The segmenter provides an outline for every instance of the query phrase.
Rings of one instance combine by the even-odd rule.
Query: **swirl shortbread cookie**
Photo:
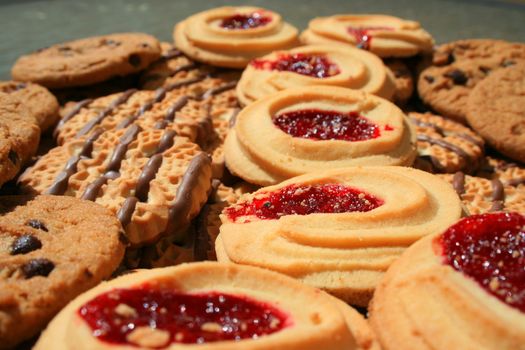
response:
[[[177,24],[174,30],[174,38],[176,47],[195,60],[217,66],[236,68],[244,68],[251,59],[262,56],[274,50],[288,49],[298,44],[298,32],[296,28],[283,21],[277,13],[264,9],[253,7],[221,7],[198,13]]]
[[[290,179],[275,186],[263,188],[252,194],[243,196],[235,205],[226,209],[221,216],[223,223],[215,245],[218,261],[263,267],[284,273],[311,285],[321,288],[351,304],[366,306],[377,284],[390,264],[411,244],[425,235],[440,232],[458,219],[461,214],[460,201],[453,189],[444,181],[429,173],[407,167],[350,167],[341,169],[313,173]]]
[[[40,138],[40,129],[37,124],[35,119],[28,108],[24,105],[23,101],[12,95],[0,92],[0,186],[15,177],[25,163],[36,153]]]
[[[177,267],[135,272],[103,284],[80,296],[71,303],[54,319],[38,341],[34,349],[106,349],[128,347],[138,349],[162,348],[171,349],[275,349],[378,350],[378,344],[364,319],[352,308],[316,289],[309,287],[280,274],[258,268],[206,262],[181,265]]]
[[[484,153],[484,142],[482,138],[470,129],[454,121],[429,113],[421,113],[411,112],[407,115],[415,126],[417,134],[417,140],[418,158],[416,162],[420,168],[436,173],[454,173],[458,171],[463,171],[470,174],[474,173],[481,164]]]
[[[381,98],[359,91],[337,87],[317,86],[285,90],[258,101],[243,109],[236,118],[235,127],[231,129],[225,143],[225,155],[226,165],[232,173],[253,184],[264,185],[275,184],[287,178],[321,169],[337,168],[356,165],[411,165],[416,155],[416,135],[406,116],[395,105]]]
[[[525,217],[516,213],[495,213],[474,216],[463,219],[438,236],[426,237],[413,245],[387,272],[385,277],[376,290],[370,309],[370,321],[384,350],[402,349],[427,350],[467,349],[525,350]]]
[[[0,196],[0,340],[0,349],[8,349],[22,341],[38,334],[58,311],[79,294],[93,287],[109,276],[117,268],[124,254],[124,245],[120,239],[120,225],[110,211],[98,205],[77,199],[51,196],[39,196],[35,198]]]
[[[209,159],[196,144],[184,137],[178,136],[175,131],[169,128],[153,129],[142,129],[138,124],[133,124],[125,129],[107,131],[97,128],[90,134],[66,143],[52,150],[41,158],[19,178],[19,182],[26,191],[71,196],[92,200],[110,209],[120,220],[132,245],[138,246],[153,242],[164,236],[178,233],[182,234],[192,218],[195,217],[206,200],[211,180],[211,167]]]
[[[460,197],[464,206],[464,210],[467,215],[484,213],[496,211],[515,211],[525,213],[525,186],[515,187],[507,183],[503,183],[497,178],[491,180],[479,177],[465,175],[461,171],[454,174],[439,174],[438,176],[450,183]]]
[[[307,44],[333,44],[337,45],[346,44],[370,51],[381,57],[406,57],[432,51],[434,41],[430,34],[423,29],[418,22],[406,20],[392,16],[380,15],[335,15],[335,16],[315,18],[309,22],[308,29],[302,32],[300,37],[301,41]]]
[[[11,81],[0,82],[0,92],[9,94],[23,101],[24,108],[28,109],[31,116],[35,118],[37,124],[43,132],[56,123],[59,116],[59,106],[56,98],[45,88],[36,84]]]
[[[378,57],[367,52],[353,48],[348,48],[325,45],[312,45],[301,47],[286,51],[276,51],[266,56],[255,59],[245,69],[237,86],[237,95],[240,103],[246,105],[269,95],[288,88],[315,85],[338,86],[365,91],[390,100],[396,91],[393,75]]]
[[[160,44],[154,37],[141,33],[121,33],[87,38],[50,46],[21,57],[17,60],[12,69],[13,80],[34,82],[49,88],[59,88],[88,85],[104,81],[113,77],[127,75],[141,70],[160,57]]]

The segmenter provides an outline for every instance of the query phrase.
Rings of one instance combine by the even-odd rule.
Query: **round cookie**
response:
[[[106,209],[96,204],[69,197],[40,196],[33,199],[26,197],[0,197],[0,337],[2,341],[0,348],[4,349],[13,347],[17,344],[38,334],[58,311],[79,294],[96,285],[110,276],[120,263],[124,252],[124,245],[121,241],[120,225],[116,218]]]
[[[482,60],[486,62],[492,62],[492,65],[497,65],[504,67],[514,64],[518,61],[525,59],[525,45],[522,43],[512,43],[501,40],[485,39],[465,39],[439,45],[434,51],[432,61],[434,65],[439,66],[447,65],[459,61],[463,61]],[[491,68],[486,65],[485,69]]]
[[[493,73],[486,79],[478,84],[468,98],[467,111],[467,120],[471,127],[475,130],[494,148],[508,157],[521,162],[525,162],[525,62],[523,62],[498,71]]]
[[[94,349],[128,348],[139,349],[182,349],[237,350],[245,349],[304,350],[322,349],[331,350],[379,350],[378,344],[366,321],[354,309],[318,290],[302,284],[288,277],[260,268],[208,262],[203,262],[158,269],[138,271],[118,278],[97,287],[80,296],[70,304],[54,319],[38,341],[34,349]],[[108,332],[100,332],[102,326]]]
[[[482,162],[482,158],[484,154],[484,143],[482,138],[467,127],[452,120],[428,113],[423,113],[410,112],[408,115],[411,121],[415,126],[417,137],[417,141],[418,157],[416,161],[417,167],[435,173],[454,173],[457,171],[463,171],[470,174],[475,172]]]
[[[104,81],[116,76],[122,76],[137,72],[145,68],[160,57],[160,45],[157,39],[149,35],[141,33],[120,33],[107,35],[92,37],[54,45],[34,52],[19,58],[12,68],[12,76],[14,80],[34,82],[49,88],[59,88],[88,85]]]
[[[54,95],[50,93],[47,89],[37,84],[25,82],[5,81],[0,82],[0,92],[9,94],[24,102],[24,105],[27,109],[32,117],[34,117],[40,129],[44,132],[50,127],[54,125],[58,118],[59,105]]]
[[[12,95],[0,92],[0,186],[15,177],[22,167],[36,152],[39,144],[40,136],[40,129],[36,124],[36,120],[22,102],[21,100]]]

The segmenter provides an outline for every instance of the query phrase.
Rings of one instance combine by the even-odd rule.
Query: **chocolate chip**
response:
[[[508,60],[506,60],[502,62],[501,65],[502,67],[506,67],[511,66],[516,64],[516,62],[514,61]]]
[[[48,230],[44,223],[39,220],[35,219],[31,219],[25,224],[33,228],[38,229],[43,231],[48,232]]]
[[[425,75],[423,78],[429,83],[433,83],[435,80],[435,78],[434,77],[429,75]]]
[[[15,88],[15,91],[18,91],[23,89],[27,87],[27,84],[25,83],[18,83]]]
[[[453,53],[454,52],[450,52],[447,58],[447,63],[450,64],[454,62],[455,62],[455,57]]]
[[[36,237],[30,234],[24,234],[16,239],[11,245],[10,250],[10,255],[26,254],[30,252],[41,248],[42,244],[40,240]]]
[[[60,46],[59,45],[58,50],[62,52],[68,51],[71,51],[72,50],[71,47],[67,46]]]
[[[27,279],[37,276],[42,276],[47,277],[55,267],[54,263],[47,259],[43,258],[39,258],[37,259],[33,259],[28,262],[22,266],[22,271]]]
[[[148,48],[151,46],[147,43],[142,43],[139,45],[143,48]]]
[[[13,164],[17,164],[19,161],[20,160],[18,155],[15,151],[11,149],[8,153],[8,158]]]
[[[139,67],[141,64],[141,60],[140,56],[136,54],[133,54],[129,56],[128,61],[131,65],[135,67]]]
[[[480,66],[479,69],[482,72],[487,75],[488,74],[490,73],[491,69],[487,67]]]
[[[453,83],[457,85],[463,85],[468,81],[468,77],[466,76],[464,72],[458,69],[455,69],[451,71],[444,74],[445,77],[452,79]]]

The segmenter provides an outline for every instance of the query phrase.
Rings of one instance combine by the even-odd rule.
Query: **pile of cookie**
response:
[[[34,349],[104,349],[109,347],[238,349],[437,349],[456,348],[523,349],[525,333],[525,44],[499,40],[467,39],[436,46],[432,37],[417,22],[384,15],[338,15],[313,19],[302,33],[274,11],[252,7],[222,7],[198,13],[174,25],[174,45],[141,33],[112,34],[54,45],[20,57],[12,67],[13,80],[0,85],[0,349],[33,344],[42,330]]]

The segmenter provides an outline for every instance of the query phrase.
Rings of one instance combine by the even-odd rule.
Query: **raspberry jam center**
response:
[[[82,306],[77,312],[91,328],[94,336],[100,340],[112,343],[159,348],[175,343],[198,344],[217,341],[251,339],[277,332],[291,325],[290,317],[273,306],[242,296],[237,296],[214,292],[203,294],[188,294],[170,290],[151,289],[146,286],[133,289],[117,289],[98,296]]]
[[[283,131],[291,136],[316,140],[333,140],[356,141],[363,141],[373,139],[380,136],[380,130],[379,126],[371,122],[366,118],[361,116],[356,112],[351,112],[347,113],[335,111],[313,110],[299,110],[280,114],[272,118],[274,124]]]
[[[253,199],[249,202],[240,203],[224,210],[229,219],[235,222],[243,217],[250,216],[255,216],[260,219],[266,220],[271,219],[278,219],[283,216],[288,215],[307,215],[317,213],[335,213],[358,212],[366,212],[381,206],[384,202],[380,199],[376,197],[358,189],[337,184],[324,184],[320,185],[289,185],[274,192],[266,193]]]
[[[271,21],[271,17],[265,16],[257,12],[249,14],[238,14],[222,19],[220,26],[225,29],[234,30],[241,30],[254,28],[266,25]]]
[[[347,32],[353,35],[357,43],[357,46],[362,49],[369,50],[371,45],[372,37],[370,32],[379,30],[386,31],[392,31],[395,29],[391,27],[383,27],[377,26],[379,27],[347,27]]]
[[[451,227],[437,239],[443,250],[444,262],[458,271],[462,272],[473,279],[489,293],[511,306],[525,313],[525,217],[517,213],[491,213],[471,216],[460,221]]]
[[[325,78],[334,76],[340,73],[339,67],[334,63],[329,60],[325,55],[310,55],[299,53],[295,54],[279,54],[277,60],[254,59],[250,64],[257,69],[284,71],[292,72],[316,78]]]

